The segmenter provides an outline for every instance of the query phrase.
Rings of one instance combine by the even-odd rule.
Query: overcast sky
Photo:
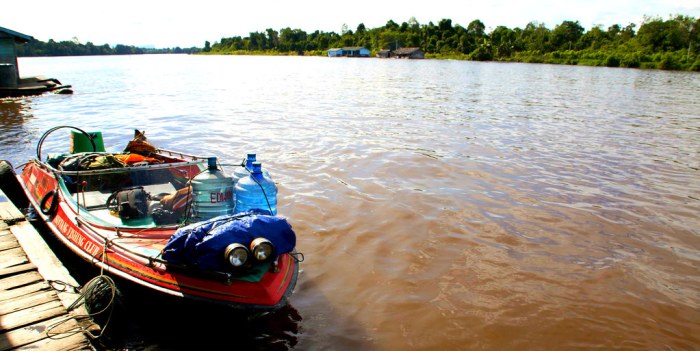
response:
[[[368,28],[381,27],[390,19],[400,24],[414,17],[421,24],[436,23],[445,18],[465,27],[475,19],[481,20],[489,31],[500,25],[523,28],[530,22],[543,23],[550,30],[565,20],[578,21],[587,30],[596,25],[601,25],[606,29],[613,24],[625,25],[632,23],[641,24],[645,15],[664,18],[679,14],[700,18],[700,0],[486,0],[476,1],[454,0],[356,0],[343,1],[297,0],[240,1],[198,0],[182,3],[176,0],[124,0],[111,2],[90,0],[8,0],[3,2],[0,13],[0,26],[46,41],[52,39],[59,41],[77,39],[82,43],[162,47],[203,47],[205,41],[218,42],[222,37],[247,36],[251,32],[263,32],[268,28],[279,30],[283,28],[301,29],[309,33],[317,30],[340,33],[343,24],[354,31],[361,22]]]

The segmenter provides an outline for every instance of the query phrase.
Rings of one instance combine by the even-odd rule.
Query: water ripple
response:
[[[156,145],[237,161],[252,150],[271,172],[279,188],[278,212],[289,218],[299,237],[298,246],[308,259],[292,303],[299,312],[301,328],[288,334],[299,339],[284,345],[301,349],[612,349],[700,349],[700,278],[700,173],[699,74],[689,73],[565,66],[439,61],[330,59],[318,57],[251,57],[166,55],[161,56],[20,59],[24,74],[52,74],[75,86],[74,96],[46,96],[0,102],[0,151],[16,165],[33,154],[33,144],[48,127],[67,123],[102,132],[109,149],[119,150],[136,128],[143,129]],[[47,141],[47,148],[61,149],[65,141],[59,136]]]

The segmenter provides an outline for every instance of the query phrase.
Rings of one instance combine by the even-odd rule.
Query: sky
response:
[[[501,25],[511,28],[524,28],[529,22],[537,22],[551,29],[566,20],[577,21],[587,30],[595,26],[601,26],[605,29],[614,24],[625,26],[630,23],[641,24],[645,15],[665,19],[680,14],[700,19],[700,0],[480,0],[353,0],[345,1],[295,0],[240,1],[198,0],[184,2],[173,0],[129,0],[111,1],[79,0],[5,0],[0,8],[0,26],[45,41],[51,40],[60,41],[77,39],[80,43],[133,45],[140,47],[171,48],[203,47],[205,42],[215,43],[226,37],[240,36],[245,37],[251,32],[263,32],[269,28],[279,31],[284,28],[300,29],[310,33],[316,30],[340,33],[344,25],[353,32],[361,22],[369,29],[384,26],[390,19],[399,24],[415,17],[419,24],[437,23],[442,19],[451,19],[453,24],[465,27],[475,19],[481,20],[489,31]]]

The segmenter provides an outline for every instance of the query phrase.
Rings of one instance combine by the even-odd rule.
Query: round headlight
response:
[[[243,245],[236,243],[227,246],[224,253],[224,257],[231,266],[235,268],[240,267],[244,265],[248,259],[249,253],[248,249]]]
[[[264,261],[272,257],[274,251],[274,247],[270,241],[264,238],[257,238],[251,242],[251,251],[255,259],[259,261]]]

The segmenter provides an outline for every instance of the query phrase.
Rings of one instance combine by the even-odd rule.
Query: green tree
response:
[[[516,32],[504,26],[499,26],[491,32],[490,37],[492,46],[494,50],[494,57],[499,58],[510,57],[514,49],[514,44],[516,40]]]
[[[555,28],[551,33],[551,44],[553,48],[561,50],[570,50],[574,48],[574,44],[576,44],[582,36],[585,30],[579,23],[578,21],[563,21],[561,25],[556,26]]]
[[[618,34],[613,34],[609,31],[603,31],[599,26],[595,26],[589,31],[583,34],[578,41],[577,48],[582,49],[588,49],[597,50],[601,49],[605,45],[609,44],[611,35],[616,35]],[[619,33],[619,25],[617,29],[612,32]]]

